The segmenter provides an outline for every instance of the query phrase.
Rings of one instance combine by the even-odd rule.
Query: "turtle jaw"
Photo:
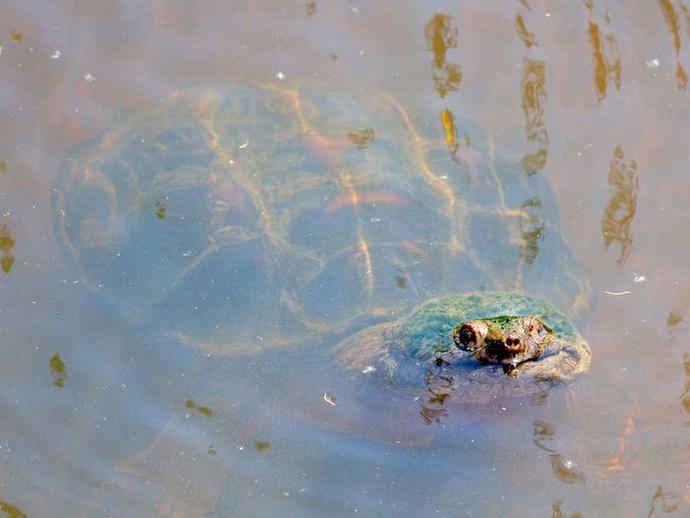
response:
[[[527,348],[525,342],[518,338],[509,336],[503,339],[486,339],[485,354],[488,358],[495,359],[496,362],[514,364],[518,357],[524,353]]]

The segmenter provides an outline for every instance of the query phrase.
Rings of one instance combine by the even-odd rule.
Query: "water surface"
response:
[[[513,2],[276,2],[50,2],[0,4],[0,309],[0,509],[10,516],[122,515],[139,516],[380,515],[649,516],[688,514],[690,506],[690,350],[687,343],[690,306],[687,130],[690,116],[686,69],[690,66],[690,4],[683,0],[635,3],[519,1]],[[246,79],[298,90],[318,84],[325,91],[363,84],[392,94],[420,128],[433,128],[452,154],[465,144],[457,120],[474,119],[490,137],[496,152],[526,174],[548,178],[561,214],[564,240],[585,268],[592,293],[589,315],[581,330],[593,347],[593,365],[588,375],[540,400],[517,399],[426,414],[418,401],[395,396],[355,372],[338,369],[328,349],[333,343],[265,351],[239,359],[219,359],[173,340],[133,331],[131,318],[90,291],[55,239],[51,198],[70,148],[111,128],[124,117],[153,109],[175,92],[202,85],[225,85]],[[526,226],[524,265],[538,264],[540,223],[534,202],[525,209],[537,215]],[[363,145],[375,135],[356,127],[350,141]],[[150,214],[165,221],[174,209],[161,202]],[[408,283],[402,275],[389,281],[404,300]]]

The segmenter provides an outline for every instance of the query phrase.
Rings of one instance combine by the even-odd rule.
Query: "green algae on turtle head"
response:
[[[392,323],[373,326],[342,342],[338,348],[344,363],[354,367],[373,366],[387,376],[389,381],[420,385],[430,372],[434,372],[439,368],[447,375],[454,375],[457,383],[469,382],[480,392],[492,389],[481,385],[503,385],[502,378],[519,376],[525,381],[567,381],[588,370],[591,359],[589,346],[563,313],[548,303],[531,295],[515,292],[486,291],[446,296],[430,300],[420,305],[407,316]],[[484,339],[490,336],[497,341],[476,348],[468,346],[469,338],[458,336],[459,329],[468,324],[484,325]],[[520,393],[520,387],[507,385],[503,388],[508,392]],[[470,394],[465,392],[462,397],[469,400]]]
[[[439,352],[449,351],[455,348],[451,335],[454,328],[463,323],[478,319],[494,319],[509,316],[532,316],[542,321],[559,337],[571,337],[577,335],[577,331],[566,317],[549,304],[535,297],[516,292],[494,292],[489,291],[458,295],[452,295],[431,300],[419,306],[400,326],[396,335],[405,341],[411,356],[418,359],[427,359]]]

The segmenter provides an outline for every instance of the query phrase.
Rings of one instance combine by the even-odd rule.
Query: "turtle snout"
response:
[[[516,354],[522,351],[523,347],[522,341],[516,337],[510,336],[505,339],[504,343],[504,347],[506,351],[510,354]]]

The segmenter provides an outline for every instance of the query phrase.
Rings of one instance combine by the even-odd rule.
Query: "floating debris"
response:
[[[61,51],[56,49],[52,55],[50,57],[51,60],[56,60],[60,58],[61,56]]]
[[[270,443],[266,441],[256,441],[255,446],[256,450],[260,452],[264,452],[268,451],[271,447]]]
[[[407,281],[406,277],[398,275],[399,276],[395,276],[395,278],[396,286],[401,289],[403,289],[407,286]]]
[[[305,5],[306,12],[308,16],[313,16],[316,12],[317,7],[316,2],[315,0],[308,0]]]
[[[375,373],[377,369],[376,368],[376,367],[372,365],[368,365],[363,368],[362,373],[366,375]]]
[[[613,296],[620,296],[627,295],[633,293],[630,291],[604,291],[605,294]]]
[[[659,66],[660,66],[660,61],[658,58],[654,58],[645,62],[647,67],[650,68],[655,68]]]
[[[208,407],[201,406],[196,403],[192,400],[186,400],[185,405],[187,409],[194,410],[210,418],[213,414],[213,410]]]
[[[10,234],[9,227],[5,224],[0,222],[0,267],[4,273],[9,273],[10,270],[14,262],[14,256],[12,252],[12,249],[14,245],[14,241]]]
[[[24,513],[17,507],[4,501],[0,501],[0,511],[4,512],[7,518],[27,518],[27,515]]]
[[[237,147],[240,149],[246,149],[249,145],[249,138],[246,138],[244,142]]]
[[[361,149],[366,148],[374,140],[375,134],[373,128],[369,127],[360,130],[348,129],[348,133],[347,135],[350,142],[356,146]]]
[[[285,79],[286,78],[286,74],[281,71],[280,71],[276,73],[276,78],[281,81]]]
[[[330,394],[328,393],[324,393],[323,397],[324,401],[332,406],[336,406],[336,398]]]
[[[164,200],[160,200],[156,202],[156,217],[161,220],[165,218],[167,213],[167,205],[165,201]]]
[[[634,274],[633,281],[637,283],[647,282],[646,281],[647,279],[645,275],[643,274]]]
[[[11,40],[14,41],[18,41],[16,42],[22,41],[23,37],[23,35],[18,31],[14,28],[12,28],[11,31]]]
[[[666,322],[667,327],[673,327],[679,324],[683,319],[682,315],[680,313],[673,311],[671,311],[668,316]]]
[[[95,81],[95,75],[94,77],[91,73],[87,73],[85,74],[84,74],[83,78],[85,81],[90,83]]]
[[[55,375],[55,379],[54,379],[52,384],[60,388],[64,388],[65,370],[65,365],[60,356],[58,352],[50,359],[49,364],[50,368]]]

